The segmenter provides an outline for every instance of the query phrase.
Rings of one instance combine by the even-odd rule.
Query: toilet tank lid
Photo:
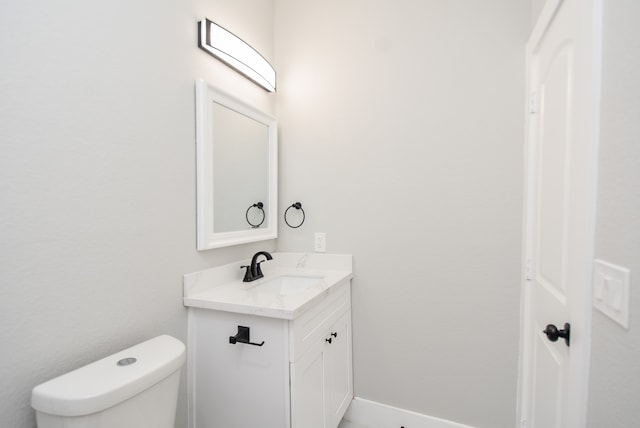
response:
[[[81,416],[104,410],[128,399],[159,382],[181,368],[185,360],[185,347],[182,342],[168,335],[162,335],[146,341],[41,384],[32,389],[31,407],[41,412],[61,416]]]

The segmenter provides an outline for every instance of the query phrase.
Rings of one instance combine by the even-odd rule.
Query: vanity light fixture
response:
[[[199,47],[222,61],[264,88],[270,92],[274,92],[276,85],[276,74],[274,69],[268,61],[258,52],[248,44],[229,31],[206,18],[199,22]]]

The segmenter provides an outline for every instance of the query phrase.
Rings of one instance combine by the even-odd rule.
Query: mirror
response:
[[[277,123],[275,118],[221,91],[203,80],[199,80],[196,85],[196,127],[197,169],[197,250],[203,250],[269,239],[277,238]]]

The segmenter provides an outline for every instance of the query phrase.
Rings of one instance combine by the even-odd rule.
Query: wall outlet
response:
[[[594,271],[593,306],[619,324],[623,327],[628,329],[629,325],[629,306],[630,280],[631,272],[629,269],[622,267],[600,260],[594,260]]]
[[[326,252],[326,233],[316,232],[314,236],[314,251],[322,253]]]

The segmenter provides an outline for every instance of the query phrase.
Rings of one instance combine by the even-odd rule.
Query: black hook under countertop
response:
[[[260,343],[254,343],[250,341],[250,328],[243,326],[238,326],[238,331],[236,335],[229,337],[229,343],[233,344],[240,343],[256,346],[263,346],[265,342],[263,341]]]

